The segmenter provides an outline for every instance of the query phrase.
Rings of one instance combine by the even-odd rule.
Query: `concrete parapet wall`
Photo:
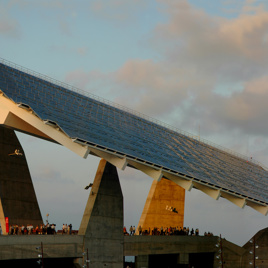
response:
[[[198,236],[125,236],[124,241],[124,255],[127,256],[147,255],[156,254],[189,253],[212,252],[216,251],[215,245],[217,242],[217,237],[215,236],[210,237]]]
[[[83,247],[83,236],[75,235],[71,236],[59,235],[24,235],[19,236],[15,235],[13,236],[0,236],[0,260],[30,259],[34,259],[38,257],[38,253],[41,251],[35,248],[40,247],[42,241],[43,246],[43,250],[44,258],[77,258],[82,257]]]
[[[217,259],[216,256],[219,255],[219,249],[216,245],[220,238],[216,236],[125,236],[124,243],[124,256],[136,256],[139,264],[142,263],[143,267],[149,267],[149,264],[145,265],[145,255],[149,256],[156,255],[170,255],[174,254],[179,256],[179,264],[190,264],[189,257],[191,256],[196,259],[198,258],[205,264],[207,256],[210,255],[213,264],[208,265],[207,267],[218,267],[220,259]],[[222,241],[223,261],[226,267],[238,268],[242,268],[241,264],[242,256],[245,251],[245,249],[230,242],[224,239]]]
[[[245,251],[244,250],[243,259],[243,267],[248,268],[252,267],[254,265],[250,264],[250,262],[254,263],[254,254],[255,256],[255,266],[261,268],[267,268],[268,266],[268,228],[264,228],[266,229],[261,230],[250,239],[243,247]],[[254,250],[254,246],[255,248],[255,253]]]
[[[137,267],[149,267],[148,264],[150,257],[159,255],[158,259],[165,255],[174,255],[179,256],[179,264],[186,263],[189,259],[189,265],[191,260],[190,256],[199,259],[201,255],[214,254],[214,263],[213,267],[218,267],[220,261],[216,257],[219,249],[216,245],[220,238],[216,236],[209,237],[203,236],[125,236],[122,242],[122,247],[124,244],[124,256],[136,256]],[[14,235],[12,236],[0,236],[0,260],[9,260],[36,259],[40,251],[35,248],[40,247],[42,241],[43,246],[44,258],[50,259],[63,258],[72,258],[82,264],[83,253],[85,250],[84,243],[86,238],[82,235],[28,235],[22,236]],[[223,238],[222,243],[224,267],[240,268],[251,267],[249,264],[249,248],[240,247],[224,239]],[[93,243],[89,251],[89,256],[94,255],[105,263],[110,267],[122,267],[122,263],[108,263],[107,259],[103,259],[102,252],[97,250],[102,246],[106,248],[109,244],[109,249],[106,253],[105,258],[109,257],[115,262],[120,262],[121,257],[120,254],[114,254],[113,246],[118,249],[118,245],[117,241],[107,240],[102,239],[98,240],[88,238],[87,243]],[[266,236],[262,234],[259,240],[257,253],[260,259],[255,264],[262,268],[267,267],[267,244]],[[97,248],[94,250],[94,245]]]

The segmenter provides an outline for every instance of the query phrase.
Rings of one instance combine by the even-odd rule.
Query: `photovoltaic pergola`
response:
[[[129,166],[140,170],[158,181],[163,177],[173,181],[185,189],[189,191],[194,187],[202,191],[217,200],[220,196],[225,198],[242,208],[247,205],[267,216],[268,210],[268,171],[258,163],[234,153],[167,126],[157,121],[122,107],[103,100],[65,84],[1,59],[0,64],[0,124],[45,139],[59,143],[85,158],[90,154],[103,158],[122,170]]]

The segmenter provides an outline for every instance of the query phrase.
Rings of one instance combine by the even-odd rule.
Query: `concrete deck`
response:
[[[84,235],[8,235],[6,236],[0,236],[0,260],[17,259],[26,259],[37,258],[37,252],[36,248],[40,247],[41,241],[43,244],[45,258],[61,258],[68,257],[77,258],[82,257],[84,240]],[[218,237],[214,236],[210,237],[200,236],[124,236],[124,256],[152,255],[156,254],[191,253],[212,252],[216,252],[216,245]]]
[[[182,265],[189,263],[193,258],[197,259],[202,255],[210,254],[213,263],[210,267],[217,267],[217,257],[219,248],[215,247],[219,240],[219,236],[124,236],[124,256],[136,256],[136,268],[143,267],[152,267],[151,262],[156,258],[167,255],[168,256],[176,255],[178,259],[178,267],[185,267]],[[12,235],[0,236],[0,262],[4,261],[25,260],[38,259],[38,254],[40,254],[40,249],[36,249],[43,243],[43,252],[45,261],[51,259],[73,259],[73,263],[78,263],[83,260],[83,252],[86,252],[84,237],[83,235],[58,235]],[[222,241],[223,258],[226,267],[239,268],[246,267],[250,267],[248,261],[250,257],[248,252],[253,246],[248,242],[243,248],[224,239]],[[267,247],[268,227],[256,234],[255,239],[259,246],[256,253],[260,258],[256,261],[258,266],[262,268],[267,267]],[[78,265],[75,267],[82,267]]]

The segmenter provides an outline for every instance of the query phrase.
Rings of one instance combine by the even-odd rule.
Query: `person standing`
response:
[[[139,234],[140,235],[142,235],[142,229],[141,224],[138,228]]]
[[[192,237],[194,234],[194,229],[192,227],[190,234]]]
[[[196,236],[200,235],[199,234],[199,230],[200,229],[196,228],[195,233]]]

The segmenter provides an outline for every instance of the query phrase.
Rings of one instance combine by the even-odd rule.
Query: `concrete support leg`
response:
[[[155,228],[175,227],[183,227],[184,219],[185,190],[181,187],[175,183],[169,180],[162,178],[161,181],[153,181],[152,185],[145,204],[136,232],[137,235],[139,231],[139,227],[141,227],[142,231],[149,230],[151,231]]]
[[[149,255],[138,255],[140,256],[136,256],[135,261],[135,268],[148,268],[149,266]]]
[[[85,236],[84,241],[84,251],[88,252],[91,268],[107,267],[116,268],[122,268],[124,259],[123,252],[123,245],[124,241],[123,230],[123,197],[119,180],[116,168],[114,166],[102,159],[100,162],[91,190],[80,227],[79,234]]]
[[[24,225],[31,224],[34,226],[39,225],[43,223],[35,192],[24,152],[14,131],[10,129],[0,126],[0,221],[3,234],[7,234],[5,218],[8,217],[9,225]]]

